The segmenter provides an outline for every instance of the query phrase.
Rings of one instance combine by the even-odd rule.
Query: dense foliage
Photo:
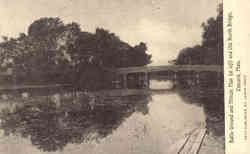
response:
[[[197,64],[203,64],[210,65],[212,64],[223,65],[223,11],[222,4],[220,4],[218,8],[218,14],[216,18],[210,18],[204,23],[202,23],[203,32],[202,35],[202,41],[201,45],[197,45],[193,47],[188,47],[181,50],[178,56],[176,63],[179,64],[192,64],[190,65]]]
[[[86,32],[81,30],[79,24],[75,23],[64,24],[59,18],[42,18],[35,21],[28,27],[28,34],[21,33],[19,37],[15,38],[11,38],[3,37],[3,40],[0,44],[0,70],[5,71],[10,67],[13,71],[13,78],[7,82],[15,82],[19,84],[32,83],[32,84],[69,83],[74,83],[76,86],[82,83],[81,87],[90,88],[94,88],[103,87],[106,79],[110,79],[110,73],[106,72],[104,68],[112,68],[134,66],[141,66],[149,64],[151,61],[151,56],[146,53],[147,48],[145,43],[141,43],[133,47],[122,41],[115,34],[101,28],[97,28],[95,33]]]

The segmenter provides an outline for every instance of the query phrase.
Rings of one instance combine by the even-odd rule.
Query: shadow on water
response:
[[[1,119],[0,128],[4,130],[4,135],[18,135],[30,139],[33,145],[44,151],[54,151],[61,150],[69,143],[78,144],[90,141],[97,141],[109,135],[120,126],[123,121],[135,112],[140,112],[143,114],[147,114],[149,110],[147,106],[151,98],[149,95],[133,96],[110,98],[93,99],[87,95],[82,95],[77,100],[67,99],[65,98],[60,100],[60,105],[56,104],[52,100],[38,99],[24,103],[24,105],[19,105],[12,109],[6,108],[1,111],[0,116]]]

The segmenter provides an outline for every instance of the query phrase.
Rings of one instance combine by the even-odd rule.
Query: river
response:
[[[91,102],[91,99],[84,96],[79,96],[82,98],[77,101],[68,98],[60,99],[60,104],[58,105],[52,101],[42,98],[19,102],[16,100],[1,101],[0,107],[1,111],[0,144],[0,154],[12,154],[16,153],[21,154],[81,154],[83,153],[92,154],[170,154],[177,153],[185,138],[191,132],[196,129],[206,125],[206,113],[201,105],[188,102],[176,92],[168,91],[164,92],[155,92],[151,94],[147,94],[135,96],[112,97],[104,97],[98,98]],[[156,81],[153,81],[153,88],[160,84]],[[167,88],[172,87],[171,83],[166,83]]]

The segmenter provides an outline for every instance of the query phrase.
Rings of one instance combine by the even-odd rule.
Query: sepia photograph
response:
[[[0,150],[0,154],[150,154],[225,154],[224,73],[223,7],[223,0],[106,0],[35,0],[0,0]]]

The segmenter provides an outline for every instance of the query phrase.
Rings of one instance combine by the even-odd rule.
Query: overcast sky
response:
[[[180,49],[198,44],[201,42],[201,23],[205,21],[210,17],[216,16],[217,5],[222,0],[0,0],[0,35],[15,37],[21,32],[27,33],[27,28],[33,21],[43,17],[59,17],[66,23],[74,21],[81,25],[82,30],[87,31],[94,32],[97,27],[101,27],[109,30],[119,36],[121,40],[125,41],[132,45],[138,44],[140,42],[145,42],[148,47],[148,53],[153,54],[153,65],[162,65],[167,64],[169,60],[175,59]]]

